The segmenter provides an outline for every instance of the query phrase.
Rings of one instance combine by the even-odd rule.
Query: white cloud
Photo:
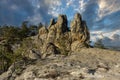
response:
[[[92,31],[90,32],[91,34],[92,38],[98,37],[97,38],[110,37],[108,38],[113,39],[113,35],[116,34],[120,35],[120,30],[116,30],[114,31],[109,32],[103,31]],[[92,36],[94,33],[95,35],[96,36]]]
[[[17,10],[18,9],[17,5],[12,5],[10,6],[12,10]]]
[[[88,1],[82,0],[80,0],[79,3],[79,10],[81,13],[85,11],[86,3],[87,5]]]
[[[62,5],[61,1],[59,0],[53,0],[55,1],[51,0],[44,0],[46,4],[47,4],[51,6],[58,6]]]
[[[34,15],[32,16],[27,18],[28,21],[33,24],[39,24],[37,23],[41,23],[39,22],[43,20],[41,15],[39,14]]]
[[[74,1],[75,0],[67,0],[66,5],[68,7],[72,5],[73,5]]]
[[[120,10],[120,0],[98,0],[99,12],[98,10],[99,17],[100,19],[104,17],[105,16]]]
[[[62,13],[63,12],[61,7],[60,7],[62,4],[63,3],[59,0],[53,0],[55,1],[51,0],[47,1],[49,0],[45,0],[45,3],[50,5],[49,6],[48,14],[53,16],[56,17],[60,14],[60,11]]]
[[[58,13],[54,10],[52,11],[50,11],[47,13],[53,16],[56,17],[60,14]]]
[[[109,32],[99,31],[95,31],[91,32],[91,42],[92,40],[94,45],[94,41],[95,43],[98,39],[102,39],[102,41],[104,45],[105,46],[109,48],[115,47],[118,48],[116,47],[120,48],[120,30],[114,30],[116,31]]]

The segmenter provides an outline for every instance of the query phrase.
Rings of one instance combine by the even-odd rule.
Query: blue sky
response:
[[[119,34],[120,36],[120,0],[0,0],[0,25],[6,24],[13,25],[19,25],[24,21],[26,20],[33,24],[37,24],[40,22],[41,22],[49,24],[49,22],[51,18],[55,18],[60,14],[66,14],[68,18],[69,22],[70,21],[72,20],[75,13],[77,12],[81,13],[83,20],[85,20],[86,21],[89,28],[91,32],[91,35],[96,35],[102,33],[106,36],[112,36],[114,32],[114,34]],[[111,34],[108,34],[109,33]]]
[[[37,23],[41,22],[49,24],[49,20],[53,17],[57,17],[59,13],[60,14],[66,14],[68,18],[68,19],[70,22],[76,12],[78,12],[82,14],[83,19],[87,21],[88,26],[90,29],[91,30],[106,30],[106,29],[110,31],[113,30],[120,29],[120,0],[1,0],[0,3],[0,25],[6,24],[15,25],[20,25],[22,21],[27,20],[34,24],[39,24]]]

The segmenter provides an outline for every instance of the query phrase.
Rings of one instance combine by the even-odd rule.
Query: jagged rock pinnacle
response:
[[[59,15],[58,17],[58,21],[57,19],[56,23],[54,19],[51,19],[50,24],[48,28],[44,27],[39,30],[39,37],[40,35],[39,40],[40,38],[43,42],[42,41],[43,45],[40,45],[44,47],[41,50],[42,53],[44,51],[45,52],[44,48],[45,49],[44,45],[45,46],[50,43],[54,44],[52,45],[51,46],[55,45],[53,46],[57,46],[55,47],[54,48],[58,47],[56,48],[59,48],[54,50],[60,50],[62,51],[57,51],[55,52],[59,52],[63,53],[62,50],[65,51],[72,51],[81,49],[81,47],[89,47],[89,43],[90,37],[89,31],[88,29],[85,21],[83,21],[81,15],[78,13],[76,13],[74,17],[74,18],[71,23],[70,30],[68,28],[67,23],[68,25],[67,16],[65,15]]]

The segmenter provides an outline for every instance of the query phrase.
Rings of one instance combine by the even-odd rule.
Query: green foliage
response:
[[[7,26],[4,26],[0,28],[1,32],[1,35],[0,36],[7,40],[11,40],[17,37],[18,36],[17,31],[18,33],[18,29],[16,27],[10,26],[11,27]]]
[[[29,37],[27,38],[25,38],[22,42],[22,47],[24,48],[26,48],[29,49],[27,48],[32,49],[34,47],[33,40]]]
[[[15,61],[15,58],[13,57],[13,53],[8,51],[7,52],[5,46],[0,45],[0,70],[4,72],[5,71],[6,71],[11,64]]]
[[[20,47],[14,52],[18,54],[16,55],[22,55],[22,57],[25,57],[25,55],[29,54],[28,51],[29,50],[37,48],[36,47],[34,43],[33,45],[33,40],[29,37],[24,39],[23,40]]]
[[[5,45],[0,45],[0,70],[4,72],[5,71],[11,66],[11,64],[15,63],[16,61],[20,61],[21,60],[25,57],[27,57],[24,55],[27,55],[27,50],[29,50],[35,48],[35,47],[32,43],[32,39],[30,38],[26,38],[22,40],[24,41],[21,42],[21,47],[20,47],[13,52],[7,49],[7,48],[10,44],[9,43],[5,43]]]
[[[37,27],[36,25],[32,25],[28,26],[28,22],[26,21],[24,21],[21,25],[21,27],[14,26],[10,26],[6,25],[0,26],[0,74],[8,69],[9,66],[15,62],[23,59],[27,53],[27,50],[29,50],[37,47],[32,43],[33,42],[31,38],[28,37],[33,36],[37,34],[39,29],[40,27],[41,29],[42,24],[40,23]],[[12,47],[12,46],[16,45],[14,44],[20,44],[20,47],[14,50],[13,52]]]
[[[21,26],[21,29],[19,31],[19,35],[20,39],[24,39],[24,38],[28,37],[29,33],[30,32],[28,27],[27,24],[29,22],[25,21],[24,21]]]
[[[12,43],[16,43],[16,41],[21,41],[25,38],[31,36],[33,36],[37,34],[39,29],[42,25],[43,24],[39,24],[39,26],[33,25],[28,26],[28,21],[24,21],[23,23],[22,21],[21,27],[13,26],[8,26],[6,25],[0,26],[0,42],[2,38],[3,39],[13,42],[12,41],[14,42]]]

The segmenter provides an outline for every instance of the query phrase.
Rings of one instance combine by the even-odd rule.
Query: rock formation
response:
[[[81,42],[85,43],[89,41],[90,37],[88,29],[86,25],[85,21],[82,21],[81,15],[77,13],[74,18],[74,19],[71,23],[71,32],[72,40],[73,42],[79,40]]]
[[[40,37],[38,39],[41,41],[38,41],[42,43],[36,43],[38,44],[42,44],[38,46],[41,47],[40,50],[43,54],[46,52],[48,52],[46,47],[47,47],[46,45],[50,43],[52,43],[51,48],[49,48],[54,50],[50,50],[52,51],[59,52],[64,54],[66,52],[77,50],[78,50],[83,47],[89,47],[89,43],[90,37],[89,31],[85,22],[86,21],[83,21],[81,16],[79,13],[75,14],[75,16],[72,22],[71,23],[70,31],[68,28],[67,23],[68,25],[67,16],[65,15],[60,15],[58,16],[58,20],[56,21],[53,19],[50,20],[50,26],[49,24],[48,28],[44,27],[40,28],[38,36]],[[53,49],[54,48],[58,47],[57,48],[59,49]],[[55,50],[60,50],[58,51]]]
[[[67,17],[64,15],[59,15],[57,22],[56,23],[54,19],[52,19],[48,28],[44,27],[40,27],[39,34],[36,36],[31,37],[32,41],[28,42],[34,45],[29,45],[25,44],[27,48],[19,53],[25,52],[25,57],[22,58],[22,60],[15,60],[18,62],[16,62],[9,67],[8,71],[7,71],[0,75],[0,80],[120,80],[120,58],[119,51],[115,51],[102,49],[96,48],[89,48],[87,49],[82,47],[89,47],[89,42],[90,36],[89,31],[86,25],[85,21],[82,20],[81,15],[77,13],[71,23],[70,31],[67,26]],[[67,56],[63,55],[56,55],[60,53],[63,54],[67,54],[70,52],[71,55]],[[25,42],[27,43],[29,39]]]
[[[57,22],[53,21],[55,20],[53,18],[50,23],[49,29],[48,32],[49,30],[47,41],[50,42],[55,42],[55,40],[60,38],[62,34],[63,34],[68,31],[67,23],[67,19],[66,15],[59,15]]]
[[[75,15],[75,16],[72,22],[71,23],[71,28],[70,26],[71,30],[71,34],[72,42],[73,43],[71,47],[74,47],[71,49],[75,50],[75,46],[77,50],[79,47],[80,46],[82,45],[82,47],[84,43],[86,46],[89,44],[90,37],[89,30],[88,29],[85,21],[82,21],[82,18],[80,14],[78,13],[76,14]],[[78,47],[77,47],[77,46],[78,46]]]

